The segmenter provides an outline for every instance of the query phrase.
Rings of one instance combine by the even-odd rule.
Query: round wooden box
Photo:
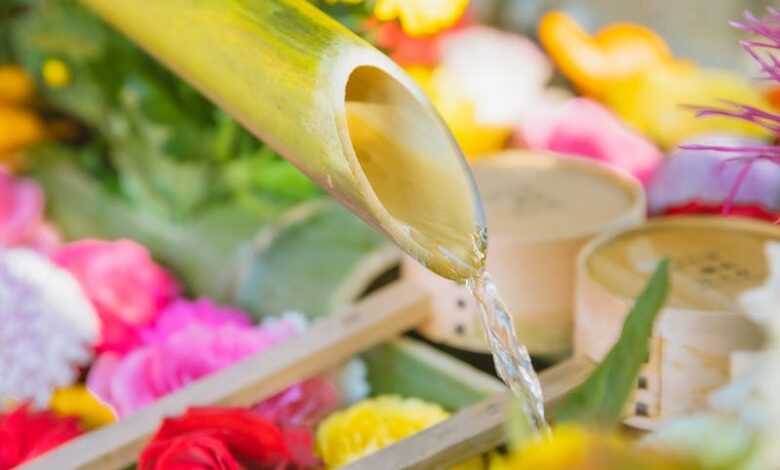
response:
[[[742,352],[760,348],[762,335],[758,327],[746,318],[738,305],[738,295],[761,285],[768,274],[765,245],[768,241],[780,240],[780,227],[767,223],[745,219],[706,216],[657,219],[640,227],[609,233],[590,242],[580,253],[577,273],[575,352],[596,361],[602,360],[619,336],[626,316],[632,303],[661,259],[668,258],[671,262],[671,289],[667,304],[659,314],[651,341],[651,353],[641,371],[634,395],[626,411],[627,423],[640,428],[652,428],[666,419],[705,409],[708,395],[731,380],[732,361]]]
[[[514,316],[520,339],[534,355],[559,355],[571,349],[573,292],[577,253],[588,240],[602,231],[639,224],[644,220],[645,200],[642,188],[634,179],[587,160],[564,158],[556,155],[521,151],[509,151],[475,163],[473,170],[485,207],[489,233],[487,267]],[[487,352],[476,304],[465,287],[434,275],[411,259],[404,259],[402,274],[433,294],[433,316],[419,331],[428,339],[468,351]]]

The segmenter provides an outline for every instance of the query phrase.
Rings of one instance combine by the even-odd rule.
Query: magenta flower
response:
[[[177,301],[161,313],[155,324],[140,333],[143,343],[123,356],[115,352],[102,353],[90,371],[87,382],[89,388],[114,409],[118,416],[126,416],[170,393],[202,377],[219,370],[253,354],[267,349],[293,336],[302,330],[302,321],[296,317],[287,317],[257,326],[250,326],[246,316],[235,310],[216,307],[208,301],[189,302]]]
[[[196,324],[205,327],[211,326],[217,328],[226,325],[234,325],[240,327],[250,327],[251,319],[247,314],[234,308],[216,305],[209,299],[201,299],[194,301],[178,299],[167,306],[151,325],[139,331],[139,336],[144,344],[158,344],[164,342],[172,335],[186,328],[192,324]]]
[[[743,22],[733,22],[731,25],[761,39],[742,40],[741,44],[746,51],[758,64],[761,70],[761,79],[774,81],[780,83],[780,59],[775,55],[775,51],[780,50],[780,10],[769,7],[767,17],[760,19],[746,11]],[[687,145],[682,148],[697,151],[714,151],[730,156],[726,163],[731,163],[738,167],[738,173],[731,186],[729,195],[724,206],[724,212],[728,212],[755,165],[760,162],[768,162],[780,166],[780,146],[756,144],[750,145],[708,145]],[[726,102],[724,108],[693,107],[699,117],[718,116],[727,116],[748,121],[774,132],[776,138],[780,138],[780,115],[775,113],[736,103]]]
[[[139,342],[138,329],[151,323],[159,312],[176,296],[179,290],[178,284],[170,274],[154,262],[144,247],[130,240],[110,241],[85,240],[66,245],[55,251],[52,256],[53,260],[74,275],[98,312],[101,320],[101,340],[98,346],[98,351],[126,352]]]
[[[519,136],[520,142],[531,149],[552,151],[563,155],[583,157],[601,162],[623,171],[645,182],[663,157],[660,151],[651,143],[627,127],[613,114],[597,102],[584,98],[573,98],[559,106],[543,109],[532,119],[526,120],[521,126]]]

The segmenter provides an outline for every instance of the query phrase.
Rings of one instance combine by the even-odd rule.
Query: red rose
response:
[[[694,201],[682,205],[674,206],[668,208],[664,211],[664,215],[679,215],[702,214],[732,216],[753,218],[773,222],[780,220],[780,214],[772,212],[760,205],[748,205],[736,204],[730,207],[726,212],[722,203],[706,203],[698,201]]]
[[[308,448],[310,454],[313,447],[313,440],[310,432],[298,429],[292,434],[287,434],[270,421],[248,410],[240,408],[194,408],[188,410],[183,416],[166,419],[139,458],[139,470],[190,470],[195,469],[236,470],[240,469],[279,470],[304,468],[314,462],[302,461],[295,456],[301,451],[301,444]]]
[[[56,416],[51,411],[30,411],[29,406],[21,406],[9,413],[0,413],[0,470],[6,470],[16,466],[50,450],[82,433],[77,418],[70,417],[66,418]]]
[[[373,17],[367,20],[364,27],[367,31],[374,31],[376,43],[380,48],[385,49],[394,61],[403,66],[420,66],[433,67],[437,65],[441,58],[441,40],[449,34],[463,29],[472,23],[471,19],[466,15],[453,26],[432,36],[412,37],[405,32],[397,21],[382,22]]]

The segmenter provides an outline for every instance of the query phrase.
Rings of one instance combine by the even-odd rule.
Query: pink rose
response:
[[[154,262],[144,247],[130,240],[110,241],[85,240],[66,245],[55,251],[52,256],[55,262],[72,273],[78,280],[87,295],[94,305],[101,319],[101,340],[98,351],[126,352],[139,342],[137,328],[148,325],[155,317],[179,292],[178,284],[170,274]]]
[[[206,375],[219,370],[253,354],[267,349],[296,334],[302,327],[294,320],[283,319],[257,326],[247,325],[235,310],[221,310],[207,301],[192,302],[178,301],[162,312],[156,323],[140,333],[143,344],[123,356],[114,352],[102,353],[90,371],[87,382],[89,388],[114,409],[119,416],[126,416],[168,394]]]
[[[529,149],[550,151],[567,155],[588,158],[610,165],[636,177],[641,181],[645,182],[664,156],[653,144],[627,127],[605,108],[592,100],[581,98],[573,98],[560,105],[541,110],[534,118],[525,120],[520,128],[519,138]]]
[[[44,201],[43,191],[34,181],[26,179],[16,178],[0,167],[0,246],[20,246],[35,238],[43,219]]]

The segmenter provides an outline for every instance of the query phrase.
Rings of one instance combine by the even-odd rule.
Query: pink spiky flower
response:
[[[743,22],[735,21],[731,25],[755,37],[741,41],[742,48],[758,63],[761,71],[760,79],[774,81],[780,83],[780,60],[774,52],[780,50],[780,9],[770,7],[766,16],[760,19],[751,13],[746,11]],[[723,205],[724,214],[730,212],[737,194],[753,166],[759,161],[764,160],[780,165],[780,145],[774,144],[763,146],[735,146],[687,145],[682,147],[689,150],[716,151],[730,154],[734,157],[724,160],[723,164],[740,164],[741,168]],[[725,116],[749,121],[770,131],[780,140],[780,114],[733,102],[725,101],[725,108],[692,107],[699,117],[718,116]]]

